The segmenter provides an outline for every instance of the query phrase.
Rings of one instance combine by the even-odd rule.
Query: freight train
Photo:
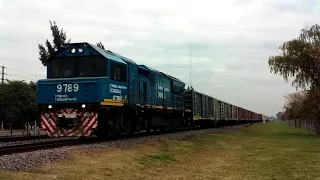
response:
[[[79,137],[96,136],[102,137],[122,134],[124,133],[131,134],[135,132],[155,130],[167,131],[182,128],[206,127],[262,121],[265,116],[228,103],[197,91],[190,87],[186,88],[185,83],[175,77],[145,65],[139,65],[131,59],[111,51],[102,49],[95,45],[85,42],[83,43],[71,43],[59,48],[47,61],[47,77],[38,81],[38,92],[37,96],[41,127],[50,137],[67,136],[75,136]]]

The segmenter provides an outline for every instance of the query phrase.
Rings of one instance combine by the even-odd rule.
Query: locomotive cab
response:
[[[40,111],[42,129],[46,130],[49,136],[90,136],[94,130],[98,127],[98,117],[102,104],[111,106],[115,106],[126,103],[127,99],[127,64],[119,58],[96,46],[88,43],[72,43],[58,49],[47,61],[47,78],[38,81],[38,103]]]

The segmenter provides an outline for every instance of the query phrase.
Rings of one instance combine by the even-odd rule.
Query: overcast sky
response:
[[[285,94],[295,91],[291,86],[291,82],[286,83],[281,77],[270,74],[268,63],[269,56],[276,54],[279,46],[284,42],[297,36],[303,27],[318,23],[320,12],[320,5],[318,0],[226,0],[222,1],[206,0],[170,0],[153,1],[141,0],[97,0],[93,1],[75,0],[66,1],[62,0],[51,1],[47,0],[0,0],[0,64],[12,69],[6,69],[8,79],[16,78],[22,78],[28,81],[34,79],[45,77],[46,70],[38,59],[38,43],[43,44],[47,38],[52,39],[49,27],[49,20],[55,20],[60,28],[64,28],[72,42],[86,42],[95,43],[102,40],[106,48],[132,59],[139,64],[145,64],[174,76],[189,84],[189,65],[190,44],[192,44],[192,84],[195,89],[217,98],[248,109],[271,116],[276,114],[283,107]]]

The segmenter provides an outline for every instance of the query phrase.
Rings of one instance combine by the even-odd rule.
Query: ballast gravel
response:
[[[68,153],[70,149],[74,148],[78,148],[83,150],[100,149],[109,148],[128,149],[136,146],[142,144],[148,144],[153,142],[169,140],[184,140],[192,137],[198,134],[216,132],[221,131],[228,132],[232,131],[236,131],[248,126],[248,125],[229,126],[229,127],[207,129],[187,131],[165,134],[146,136],[115,140],[97,143],[81,145],[69,147],[65,147],[50,149],[40,150],[29,152],[12,154],[10,155],[4,155],[0,156],[0,169],[14,171],[29,171],[39,167],[45,165],[61,160],[65,160],[69,157]]]
[[[51,162],[55,162],[59,160],[67,159],[68,157],[68,151],[71,147],[61,147],[63,148],[48,149],[22,153],[13,154],[9,155],[4,155],[0,156],[0,168],[4,170],[17,171],[28,171],[40,166],[50,164]]]
[[[249,125],[247,123],[246,125],[232,126],[221,128],[204,129],[198,130],[187,131],[172,133],[157,135],[146,136],[133,138],[123,139],[112,141],[108,141],[99,143],[91,144],[80,145],[79,149],[80,148],[85,149],[96,149],[115,148],[124,150],[129,149],[141,144],[146,144],[155,142],[159,141],[172,140],[185,140],[195,136],[196,135],[206,133],[219,132],[223,131],[225,132],[229,132],[239,130]]]

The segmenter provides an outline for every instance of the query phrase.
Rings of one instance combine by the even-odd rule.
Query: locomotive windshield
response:
[[[100,56],[76,56],[72,57],[68,56],[69,57],[56,57],[51,60],[48,64],[48,78],[61,78],[82,77],[89,77],[106,76],[106,60],[104,57]]]

